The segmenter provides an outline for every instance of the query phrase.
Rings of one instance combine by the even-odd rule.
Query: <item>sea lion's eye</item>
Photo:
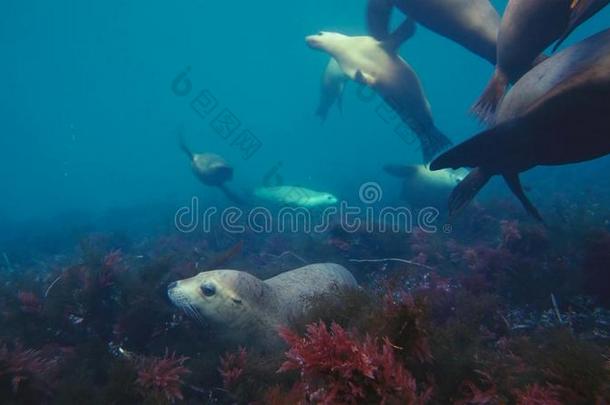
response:
[[[214,285],[209,283],[202,285],[200,288],[204,296],[210,297],[214,295],[216,293],[216,289]]]

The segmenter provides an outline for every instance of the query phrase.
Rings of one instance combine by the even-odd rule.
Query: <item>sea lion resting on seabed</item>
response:
[[[304,314],[312,297],[326,293],[330,293],[341,288],[356,288],[357,283],[352,274],[342,266],[330,263],[309,265],[285,272],[266,280],[262,280],[248,273],[234,270],[216,270],[203,272],[191,278],[174,282],[168,286],[168,296],[174,304],[196,318],[204,318],[221,327],[232,340],[242,342],[259,342],[263,344],[277,341],[277,328]]]

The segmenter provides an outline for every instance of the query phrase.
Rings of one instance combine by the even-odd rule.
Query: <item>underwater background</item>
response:
[[[191,403],[298,403],[299,390],[295,375],[277,377],[284,351],[263,355],[249,349],[248,366],[235,345],[214,340],[214,334],[181,314],[165,297],[167,283],[213,268],[236,268],[265,278],[310,262],[340,262],[353,271],[368,293],[347,293],[344,329],[360,331],[349,338],[366,348],[363,335],[397,337],[406,322],[415,333],[401,341],[398,355],[417,381],[417,401],[444,403],[609,403],[608,349],[610,342],[610,175],[609,157],[575,165],[533,169],[522,177],[528,193],[548,221],[547,229],[529,219],[501,180],[494,180],[449,234],[346,235],[336,230],[320,235],[224,235],[221,230],[183,234],[174,228],[174,214],[197,196],[202,206],[227,206],[223,193],[198,182],[177,142],[181,130],[193,151],[219,153],[235,168],[232,189],[245,194],[279,172],[284,183],[332,193],[340,200],[357,201],[361,184],[374,181],[382,187],[384,205],[401,206],[400,183],[381,169],[386,163],[419,164],[420,150],[404,142],[378,114],[379,96],[366,102],[357,83],[347,83],[342,112],[333,106],[325,123],[315,116],[321,77],[329,56],[307,48],[304,38],[321,30],[365,35],[365,1],[318,0],[301,2],[117,1],[102,2],[4,0],[0,5],[0,187],[0,403],[162,403],[180,401]],[[419,25],[416,35],[401,46],[400,53],[422,80],[437,127],[457,144],[483,128],[468,112],[493,71],[490,63]],[[212,129],[211,116],[201,117],[189,104],[202,90],[218,101],[218,111],[227,108],[261,143],[251,157]],[[606,8],[572,34],[562,49],[608,27],[610,8]],[[388,307],[382,295],[398,286],[413,296]],[[321,311],[293,329],[302,334],[318,320],[342,322]],[[146,373],[171,374],[165,388],[146,383]],[[356,263],[349,260],[400,257],[416,263]],[[192,85],[182,94],[176,87],[178,78]],[[548,402],[518,402],[530,394]],[[448,323],[462,304],[465,316]],[[385,312],[388,325],[371,321]],[[508,1],[494,0],[500,13]],[[450,362],[457,353],[465,357],[456,364]],[[395,403],[416,403],[399,396]]]

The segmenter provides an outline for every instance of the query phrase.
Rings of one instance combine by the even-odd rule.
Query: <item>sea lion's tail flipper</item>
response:
[[[494,123],[496,109],[502,100],[509,84],[508,77],[500,70],[497,67],[491,79],[480,97],[470,110],[478,119],[487,124]]]
[[[456,212],[468,204],[489,179],[491,174],[486,173],[484,168],[498,164],[500,159],[506,162],[511,162],[511,157],[523,150],[527,150],[527,146],[519,143],[527,140],[527,134],[522,135],[523,139],[519,139],[515,126],[519,125],[518,121],[505,123],[485,131],[458,145],[435,159],[430,165],[431,171],[449,168],[456,169],[462,167],[476,167],[455,189],[450,198],[450,213]],[[525,194],[522,187],[517,173],[512,174],[504,172],[503,176],[509,187],[530,214],[542,222],[541,216]]]
[[[188,156],[190,161],[194,160],[194,155],[190,149],[188,147],[185,140],[185,131],[183,126],[181,126],[177,129],[177,133],[179,145],[180,149]]]
[[[559,47],[576,28],[594,15],[610,3],[610,0],[574,0],[571,7],[572,9],[569,22],[568,27],[564,33],[557,42],[553,49],[554,53]]]
[[[518,174],[514,173],[512,174],[504,174],[503,177],[510,189],[520,201],[527,212],[537,220],[541,222],[544,222],[539,212],[535,206],[531,202],[525,193],[521,184]]]
[[[368,30],[370,35],[380,41],[386,40],[390,34],[390,21],[393,8],[393,0],[368,0],[366,13]]]
[[[419,136],[424,161],[427,165],[436,155],[453,145],[453,142],[435,126],[433,124],[430,128]]]
[[[393,53],[397,52],[398,48],[406,41],[414,35],[416,31],[416,25],[415,21],[411,17],[407,17],[394,32],[392,32],[384,42],[384,46],[387,51]]]
[[[450,217],[455,217],[469,204],[490,179],[490,175],[486,174],[481,168],[474,168],[454,189],[449,198],[449,213]]]
[[[418,166],[412,165],[387,164],[383,166],[383,170],[387,173],[395,177],[402,178],[410,178],[418,174]]]
[[[224,193],[227,198],[236,204],[241,205],[239,206],[247,205],[247,201],[236,193],[230,189],[224,184],[221,185],[217,187]]]

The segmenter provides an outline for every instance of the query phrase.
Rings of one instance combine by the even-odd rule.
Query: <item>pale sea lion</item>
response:
[[[400,118],[414,131],[420,142],[424,159],[427,163],[436,154],[453,143],[435,126],[429,105],[419,80],[415,72],[397,53],[397,47],[413,33],[413,23],[406,20],[386,41],[379,41],[369,36],[347,36],[339,33],[323,32],[306,37],[307,44],[312,48],[326,52],[336,59],[344,73],[351,79],[369,86],[375,90],[395,111]]]
[[[457,187],[450,198],[450,212],[455,213],[466,205],[471,200],[493,175],[502,175],[510,188],[531,215],[540,220],[541,216],[525,194],[520,183],[519,174],[538,165],[560,165],[585,161],[601,157],[610,153],[610,30],[606,30],[562,51],[538,65],[517,82],[499,107],[495,126],[448,151],[431,163],[431,170],[437,170],[447,168],[476,167]]]
[[[295,186],[274,186],[270,187],[260,187],[255,189],[252,196],[260,200],[274,204],[297,207],[311,208],[329,206],[337,204],[338,200],[332,193],[315,191],[307,188]]]
[[[322,121],[326,120],[330,108],[336,103],[340,111],[342,111],[342,97],[345,86],[347,80],[347,76],[343,72],[335,59],[331,58],[325,70],[321,80],[320,99],[318,107],[315,114],[320,117]]]
[[[496,41],[500,24],[500,17],[495,9],[488,0],[368,0],[367,16],[369,31],[373,37],[382,40],[387,36],[392,7],[397,7],[409,17],[433,31],[452,40],[485,59],[495,65],[496,61]]]
[[[402,179],[402,186],[400,195],[400,199],[407,202],[411,206],[417,208],[432,207],[439,207],[446,202],[452,190],[465,178],[468,173],[466,169],[454,170],[443,170],[432,172],[426,165],[402,165],[390,164],[383,167],[385,172],[395,177]]]
[[[543,54],[544,50],[560,38],[563,34],[589,18],[603,7],[600,1],[589,0],[510,0],[504,14],[498,35],[497,56],[497,64],[493,76],[479,99],[473,107],[473,112],[481,119],[488,122],[493,120],[493,116],[510,83],[516,82],[535,65],[546,58]]]
[[[236,203],[240,204],[244,203],[243,199],[237,195],[227,187],[225,183],[233,179],[234,168],[224,159],[219,155],[211,153],[194,153],[187,147],[181,133],[179,139],[180,148],[186,154],[190,161],[192,170],[195,175],[204,185],[218,188],[231,200]]]
[[[331,293],[342,288],[357,288],[357,282],[350,272],[339,264],[313,264],[282,273],[266,280],[262,280],[248,273],[234,270],[214,270],[201,273],[191,278],[174,282],[168,286],[168,295],[173,304],[184,310],[188,314],[197,318],[203,318],[222,328],[233,340],[251,342],[277,338],[277,328],[301,316],[307,311],[311,298],[321,294]]]

